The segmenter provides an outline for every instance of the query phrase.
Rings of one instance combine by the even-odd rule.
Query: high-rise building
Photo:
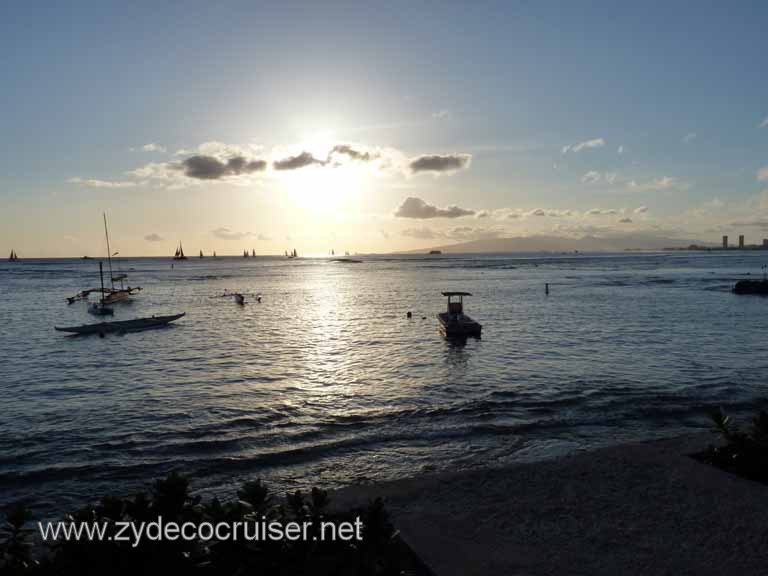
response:
[[[727,249],[728,247],[728,237],[727,235],[723,235],[722,240],[722,245],[723,249]]]
[[[744,235],[739,235],[739,248],[742,249],[744,248]]]

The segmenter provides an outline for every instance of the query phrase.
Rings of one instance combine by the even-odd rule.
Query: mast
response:
[[[184,258],[184,254],[182,244],[180,240],[179,249],[179,253],[180,257]]]
[[[104,291],[103,270],[103,264],[100,260],[99,265],[100,270],[101,290],[101,298],[102,304],[104,301]]]
[[[107,245],[108,253],[108,262],[110,281],[112,288],[114,289],[113,273],[111,259],[111,251],[109,241],[107,225],[106,215],[107,214],[103,213],[104,224],[106,241]]]

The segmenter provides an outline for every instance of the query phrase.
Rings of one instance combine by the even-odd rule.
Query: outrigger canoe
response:
[[[184,312],[179,314],[162,316],[155,316],[130,320],[107,322],[70,327],[54,327],[56,331],[85,335],[86,334],[102,334],[114,332],[133,332],[147,330],[162,327],[186,315]]]

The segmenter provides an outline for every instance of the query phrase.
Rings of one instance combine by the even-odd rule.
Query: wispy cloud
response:
[[[604,138],[596,138],[576,143],[577,144],[563,146],[561,150],[562,154],[565,154],[569,152],[575,152],[577,153],[585,149],[590,149],[597,148],[605,146],[606,142]]]
[[[408,197],[397,209],[394,214],[396,217],[403,218],[421,219],[440,218],[455,218],[474,215],[476,211],[461,208],[457,206],[449,206],[446,208],[442,208],[429,204],[420,198],[412,197]]]
[[[160,234],[154,233],[152,233],[147,235],[143,238],[147,241],[152,242],[160,242],[164,241],[164,238],[159,235]]]
[[[757,128],[764,128],[768,127],[768,116],[766,116],[757,126]]]
[[[758,170],[757,175],[757,180],[761,182],[765,182],[768,181],[768,166],[765,166]]]
[[[149,143],[142,146],[140,150],[147,152],[160,152],[164,153],[168,150],[164,147],[156,143]]]
[[[675,189],[684,190],[688,188],[688,184],[680,182],[677,178],[668,176],[663,176],[659,178],[644,182],[639,182],[632,180],[627,183],[628,188],[633,191],[658,191]]]
[[[648,212],[648,208],[645,206],[641,206],[637,208],[634,211],[635,214],[643,214]]]
[[[74,177],[67,180],[68,183],[75,184],[91,188],[111,188],[115,189],[120,188],[131,188],[137,186],[137,182],[127,181],[116,181],[96,179],[86,179],[78,177]]]
[[[622,155],[624,152],[624,147],[623,145],[619,145],[617,149],[617,154]]]
[[[442,109],[432,113],[432,118],[438,120],[447,118],[449,115],[449,111],[446,109]]]
[[[628,217],[623,217],[625,218],[622,218],[617,222],[622,223],[632,223],[632,219]]]
[[[691,132],[687,134],[680,140],[684,143],[687,144],[693,141],[697,136],[698,135],[694,132]]]
[[[581,179],[582,183],[590,184],[599,182],[601,179],[601,174],[597,171],[591,170],[584,174]]]

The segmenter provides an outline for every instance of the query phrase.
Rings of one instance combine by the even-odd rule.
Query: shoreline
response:
[[[349,507],[382,496],[392,520],[412,549],[438,576],[496,574],[735,574],[759,574],[768,562],[766,542],[768,521],[767,487],[694,460],[689,456],[716,442],[713,433],[700,433],[612,446],[573,454],[554,459],[475,471],[438,474],[369,485],[351,486],[332,492],[333,506]]]

